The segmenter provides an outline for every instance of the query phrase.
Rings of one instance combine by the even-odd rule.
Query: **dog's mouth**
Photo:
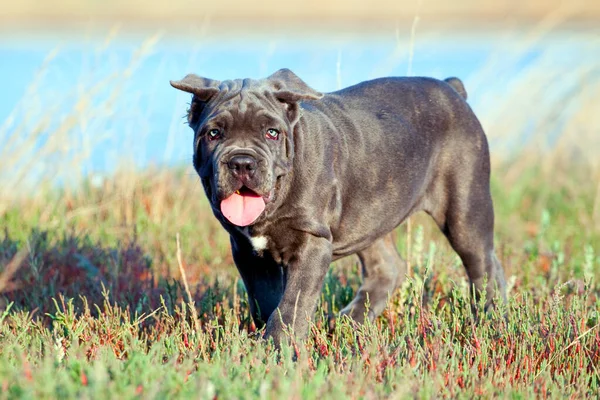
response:
[[[243,185],[242,187],[220,202],[220,208],[223,215],[228,221],[237,226],[247,226],[253,223],[263,212],[265,208],[265,199],[260,195]]]

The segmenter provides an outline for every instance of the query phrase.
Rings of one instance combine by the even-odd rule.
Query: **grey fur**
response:
[[[323,95],[311,88],[290,71],[284,69],[263,80],[248,79],[220,82],[191,75],[171,85],[194,95],[189,116],[190,125],[194,131],[194,165],[201,179],[215,215],[230,234],[233,257],[247,289],[253,316],[258,326],[266,325],[266,335],[279,343],[285,339],[284,325],[289,326],[298,338],[306,337],[330,262],[342,257],[357,253],[363,269],[364,281],[355,298],[342,312],[361,322],[365,314],[374,319],[385,307],[387,298],[403,281],[407,269],[390,237],[392,230],[417,211],[423,210],[431,215],[461,258],[477,297],[485,291],[488,306],[492,306],[496,288],[503,299],[505,286],[502,268],[494,253],[493,237],[494,215],[489,187],[490,167],[488,144],[480,123],[466,102],[466,90],[458,78],[449,78],[446,82],[428,78],[380,78]],[[250,227],[236,227],[222,216],[219,203],[243,186],[262,196],[267,204],[264,212]],[[257,168],[233,174],[228,164],[235,156],[255,159]],[[266,139],[264,133],[271,127],[281,132],[278,140]],[[217,140],[208,140],[207,132],[217,126],[221,133]],[[254,249],[251,238],[259,238],[260,248]],[[364,307],[368,296],[371,309]]]

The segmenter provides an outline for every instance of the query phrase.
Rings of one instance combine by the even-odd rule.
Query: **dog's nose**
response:
[[[253,176],[257,168],[257,161],[253,157],[246,155],[238,155],[233,157],[229,160],[227,164],[233,175],[240,179],[245,178],[249,178]]]

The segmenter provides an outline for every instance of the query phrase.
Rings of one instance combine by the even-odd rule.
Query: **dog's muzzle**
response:
[[[267,183],[264,168],[261,166],[257,156],[248,151],[241,152],[236,151],[229,154],[224,155],[221,164],[221,169],[224,178],[223,183],[227,189],[224,194],[227,196],[220,201],[220,209],[224,217],[233,224],[239,226],[246,226],[252,224],[264,211],[266,204],[265,200],[269,199],[272,193],[265,193],[264,185]]]
[[[244,185],[251,180],[254,176],[258,167],[258,163],[254,157],[247,155],[235,155],[231,157],[227,163],[227,166],[234,177],[242,182]]]

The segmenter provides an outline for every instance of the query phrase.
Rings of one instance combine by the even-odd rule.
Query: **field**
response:
[[[494,99],[493,112],[487,112],[483,122],[493,147],[492,189],[496,213],[496,248],[508,282],[508,302],[475,324],[471,311],[466,276],[457,256],[426,215],[417,215],[397,229],[396,244],[410,267],[406,284],[390,298],[388,309],[372,324],[357,326],[351,320],[337,319],[331,331],[327,320],[349,302],[361,279],[357,260],[351,257],[335,263],[330,269],[308,341],[284,346],[280,353],[261,337],[251,321],[245,291],[230,256],[228,236],[214,219],[192,166],[134,168],[125,163],[103,179],[80,175],[76,185],[52,185],[47,182],[78,168],[90,154],[63,149],[90,100],[84,96],[76,101],[69,119],[1,123],[0,136],[0,389],[0,398],[303,398],[596,398],[600,392],[600,138],[600,64],[594,60],[554,67],[543,61],[506,89],[504,97]],[[560,77],[561,86],[549,92],[550,84]]]

